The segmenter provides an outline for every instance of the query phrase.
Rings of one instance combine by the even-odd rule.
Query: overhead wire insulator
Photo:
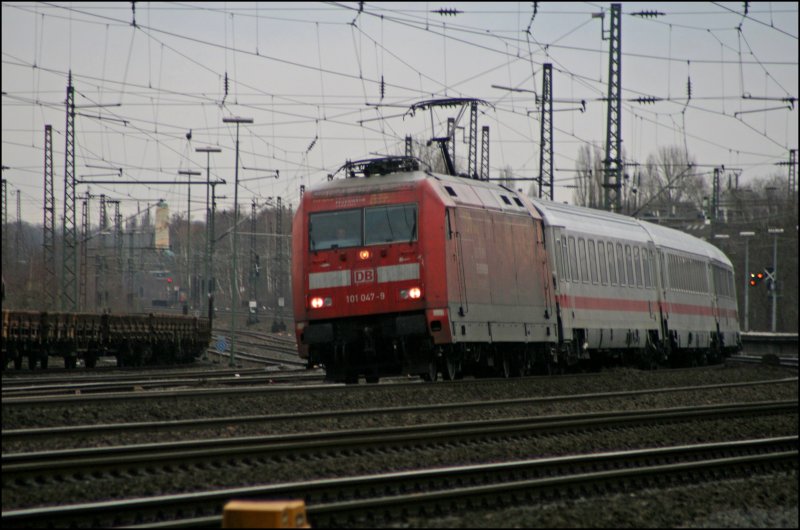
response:
[[[640,17],[645,18],[655,18],[666,14],[663,12],[651,10],[644,10],[636,13],[631,13],[631,15]]]
[[[224,79],[224,95],[227,96],[229,92],[229,80],[227,72],[225,72]]]
[[[464,12],[453,8],[441,8],[439,9],[431,12],[436,13],[437,13],[443,16],[454,16],[458,14],[462,14]]]
[[[633,99],[632,101],[636,103],[643,104],[653,104],[656,102],[662,101],[662,98],[652,97],[653,96],[650,96],[646,97],[641,97]]]
[[[380,91],[380,99],[382,100],[384,99],[385,91],[385,84],[384,77],[382,74],[381,78]]]
[[[687,79],[687,102],[691,100],[692,92],[692,86],[691,79],[689,76]]]

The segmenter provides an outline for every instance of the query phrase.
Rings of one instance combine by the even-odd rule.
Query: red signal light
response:
[[[167,283],[172,283],[173,281],[174,280],[170,277],[167,278]]]

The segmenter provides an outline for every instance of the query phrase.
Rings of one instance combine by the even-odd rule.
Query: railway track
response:
[[[798,356],[779,356],[770,354],[764,355],[748,355],[742,354],[732,356],[727,359],[730,362],[757,364],[763,364],[776,365],[786,367],[798,367]]]
[[[192,441],[6,454],[2,454],[3,486],[92,479],[107,476],[123,476],[133,473],[169,473],[175,468],[187,470],[193,466],[204,468],[208,466],[235,467],[243,460],[273,460],[287,457],[305,459],[315,457],[318,453],[347,455],[360,452],[414,451],[420,448],[482,443],[524,436],[538,436],[598,430],[639,428],[645,426],[679,422],[691,422],[770,415],[797,414],[798,400],[685,407],[654,410],[643,410],[516,418],[405,426]]]
[[[671,447],[444,468],[222,490],[95,503],[3,511],[2,523],[16,527],[64,526],[77,528],[125,526],[144,527],[210,527],[219,525],[222,507],[228,500],[248,498],[300,498],[307,503],[310,523],[316,527],[347,526],[366,523],[375,526],[401,522],[407,516],[427,516],[435,512],[456,513],[475,508],[501,506],[522,501],[532,502],[574,497],[577,491],[584,496],[631,490],[646,487],[666,488],[710,480],[728,479],[777,470],[798,469],[798,436]]]
[[[379,415],[385,420],[410,414],[430,418],[438,413],[448,411],[474,411],[482,409],[510,409],[514,407],[539,406],[560,402],[622,398],[630,400],[644,396],[691,391],[695,392],[750,388],[765,385],[780,385],[797,382],[795,378],[750,383],[732,383],[635,391],[610,392],[599,394],[583,394],[571,396],[558,396],[443,403],[427,405],[387,407],[279,414],[217,417],[146,422],[133,422],[93,425],[80,425],[2,430],[2,446],[8,447],[34,439],[47,439],[50,443],[62,439],[74,439],[78,436],[83,445],[91,445],[92,438],[101,438],[114,435],[123,436],[134,432],[164,433],[172,431],[185,435],[192,430],[213,428],[225,426],[231,428],[251,424],[260,424],[266,429],[271,429],[270,425],[294,421],[305,423],[324,420],[336,424],[345,425],[359,418],[371,418]]]
[[[191,372],[183,373],[159,374],[144,378],[140,375],[88,378],[83,378],[79,381],[57,382],[42,384],[42,381],[15,381],[7,384],[4,380],[2,391],[3,398],[62,395],[83,395],[88,393],[127,392],[137,393],[146,390],[191,387],[211,387],[322,383],[324,374],[319,370],[308,370],[302,369],[278,372],[266,372],[262,369],[238,369],[234,370]]]

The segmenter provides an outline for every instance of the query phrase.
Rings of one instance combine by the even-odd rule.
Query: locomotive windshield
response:
[[[309,217],[309,250],[314,251],[385,243],[414,241],[417,237],[417,208],[415,204],[406,204],[402,205],[393,205],[329,212],[312,213]]]

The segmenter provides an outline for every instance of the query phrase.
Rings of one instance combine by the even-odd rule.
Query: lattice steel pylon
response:
[[[70,70],[68,80],[66,106],[65,146],[64,199],[64,210],[62,234],[63,238],[61,298],[62,310],[67,311],[78,311],[78,274],[76,223],[75,169],[74,137],[74,120],[75,116],[74,103],[74,91]]]
[[[453,163],[454,169],[456,164],[455,151],[455,118],[448,118],[447,122],[448,146],[450,157]]]
[[[2,257],[2,269],[6,271],[6,264],[7,258],[5,257],[11,254],[8,248],[8,217],[7,212],[8,208],[7,191],[7,181],[2,178]]]
[[[540,137],[540,153],[539,166],[540,170],[538,179],[539,189],[538,197],[553,200],[553,132],[552,123],[553,109],[552,86],[552,63],[545,63],[543,66],[543,82],[541,104]]]
[[[81,227],[82,227],[81,244],[79,294],[79,298],[74,311],[83,310],[87,310],[87,302],[88,248],[89,218],[89,209],[90,195],[87,190],[85,199],[82,202]]]
[[[608,40],[610,41],[609,56],[608,100],[607,119],[607,135],[604,165],[604,208],[609,211],[621,212],[621,183],[622,171],[621,148],[621,4],[611,4],[610,26]]]
[[[489,126],[482,126],[481,149],[480,179],[485,181],[490,179],[489,178]]]
[[[260,272],[259,259],[256,250],[257,211],[257,204],[255,199],[251,199],[251,206],[250,229],[250,246],[249,250],[250,264],[250,300],[252,301],[257,300],[257,282],[256,278],[260,276]]]
[[[44,160],[44,169],[43,250],[45,297],[44,301],[46,310],[51,311],[56,309],[56,301],[58,289],[55,267],[55,204],[53,184],[53,160],[52,137],[52,126],[48,124],[45,127]]]
[[[467,172],[469,177],[475,179],[479,178],[478,173],[477,146],[477,124],[478,120],[477,111],[477,102],[473,101],[470,104],[470,122],[468,163],[468,168]]]

